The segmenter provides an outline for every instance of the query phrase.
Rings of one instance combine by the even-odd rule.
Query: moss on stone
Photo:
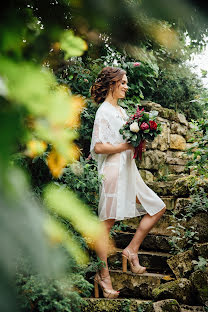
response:
[[[155,300],[170,299],[175,299],[180,303],[184,303],[188,304],[193,302],[193,290],[191,282],[187,279],[183,278],[181,278],[174,281],[168,282],[159,286],[152,291],[153,296]]]
[[[154,310],[155,311],[172,312],[180,312],[181,310],[179,303],[178,304],[177,300],[173,299],[168,299],[164,300],[158,301],[153,304]]]

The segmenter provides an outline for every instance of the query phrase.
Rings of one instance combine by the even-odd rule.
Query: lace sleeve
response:
[[[116,136],[108,121],[104,118],[103,117],[101,118],[96,118],[94,124],[91,143],[90,150],[92,157],[96,160],[98,159],[98,155],[95,153],[94,148],[97,142],[98,143],[106,143],[115,144],[116,142]]]

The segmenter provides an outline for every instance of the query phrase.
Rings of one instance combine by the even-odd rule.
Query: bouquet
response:
[[[137,158],[137,155],[139,155],[139,159],[142,160],[142,151],[146,140],[147,141],[153,141],[156,136],[161,133],[161,124],[157,124],[155,120],[159,112],[155,111],[145,112],[143,107],[140,111],[139,106],[138,107],[136,112],[134,115],[130,115],[128,120],[127,121],[119,131],[123,136],[123,139],[127,139],[127,142],[132,144],[135,148],[135,151],[133,159]]]

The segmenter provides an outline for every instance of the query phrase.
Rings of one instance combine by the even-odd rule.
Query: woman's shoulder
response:
[[[101,117],[105,117],[107,119],[112,113],[111,107],[109,107],[108,102],[104,101],[99,107],[97,110],[96,115],[97,118]]]

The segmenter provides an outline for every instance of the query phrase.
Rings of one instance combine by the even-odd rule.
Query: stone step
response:
[[[165,252],[169,252],[171,249],[171,247],[169,243],[169,236],[165,235],[161,235],[153,234],[149,233],[145,238],[141,245],[141,249],[144,250],[161,251]],[[119,231],[115,231],[113,236],[114,242],[115,240],[116,247],[124,249],[129,243],[133,237],[134,233]]]
[[[152,290],[157,287],[159,287],[163,283],[165,283],[169,280],[166,280],[166,275],[157,273],[152,273],[134,274],[129,271],[125,273],[120,270],[110,270],[110,274],[112,283],[114,289],[120,291],[119,298],[124,298],[146,299],[151,299],[153,298],[152,294]],[[88,275],[87,278],[90,283],[93,283],[93,276]],[[102,292],[100,292],[100,296],[102,296]]]
[[[204,307],[202,306],[191,306],[182,304],[180,305],[181,309],[181,312],[204,312],[206,311]]]
[[[156,224],[150,231],[151,234],[166,235],[172,235],[172,231],[170,229],[166,229],[171,225],[171,216],[169,211],[166,211]],[[138,227],[139,223],[142,218],[143,217],[134,217],[136,218],[132,218],[124,220],[121,221],[125,228],[125,231],[130,232],[135,232],[135,231]],[[119,224],[119,221],[117,221],[116,224]]]
[[[121,311],[138,312],[139,310],[139,306],[142,310],[140,311],[144,311],[142,308],[147,305],[152,303],[148,300],[142,300],[134,299],[128,300],[130,299],[125,299],[119,298],[115,299],[95,298],[85,298],[87,305],[86,307],[82,307],[81,311],[84,312],[123,312]]]
[[[172,274],[172,272],[167,263],[167,259],[172,256],[171,255],[167,253],[161,252],[149,251],[139,250],[138,257],[139,255],[139,260],[141,265],[147,267],[147,271],[150,272],[155,272],[165,274]],[[108,263],[111,269],[121,269],[122,267],[122,251],[121,249],[117,249],[115,253],[109,255],[108,259]]]
[[[87,305],[82,307],[81,312],[122,312],[126,311],[131,312],[136,312],[140,311],[145,312],[155,312],[159,310],[153,306],[153,301],[148,300],[130,299],[117,298],[117,299],[95,298],[84,298],[84,299],[87,304]],[[181,311],[182,312],[205,312],[205,310],[203,306],[195,306],[183,305],[184,304],[180,305]],[[174,309],[174,305],[173,308],[169,310],[168,311],[179,311]],[[167,309],[163,310],[167,311]]]

